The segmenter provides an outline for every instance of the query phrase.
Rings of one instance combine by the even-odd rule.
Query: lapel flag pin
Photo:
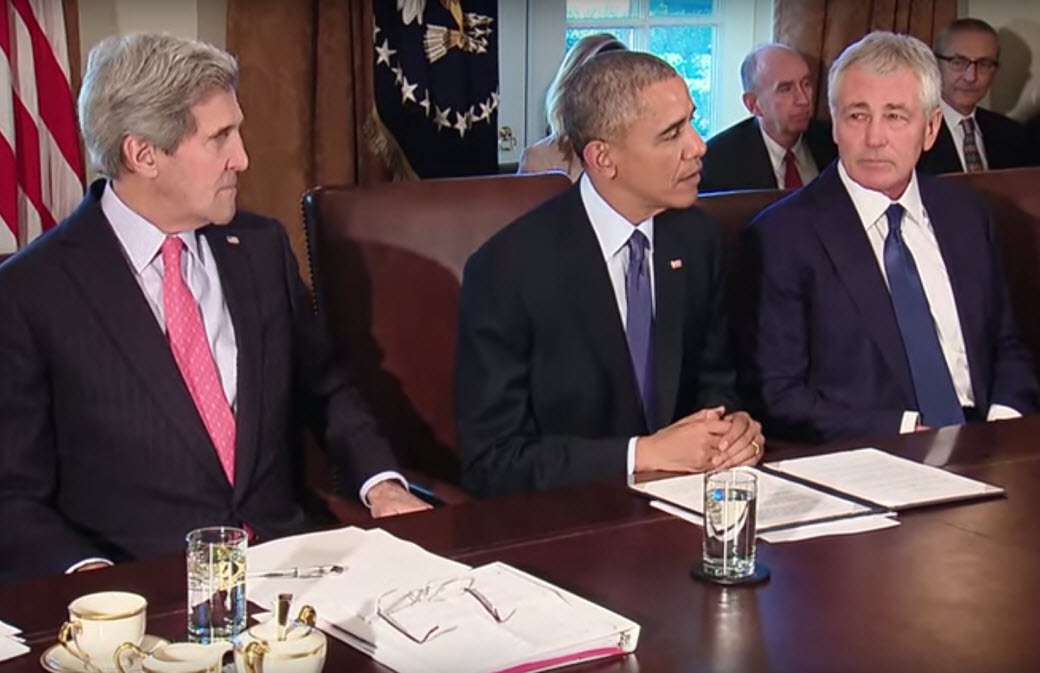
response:
[[[227,242],[232,245],[237,245],[240,243],[240,239],[236,236],[232,235],[228,235],[226,238]]]
[[[682,259],[674,259],[670,261],[670,268],[673,270],[677,270],[682,268],[683,264]]]

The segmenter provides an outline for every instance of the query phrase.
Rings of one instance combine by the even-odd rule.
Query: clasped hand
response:
[[[724,406],[702,410],[681,419],[649,436],[639,438],[636,445],[635,471],[710,472],[743,465],[753,465],[761,460],[765,443],[760,424],[743,411],[727,414]]]

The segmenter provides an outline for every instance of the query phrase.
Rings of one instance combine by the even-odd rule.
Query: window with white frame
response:
[[[545,92],[568,48],[588,32],[612,32],[630,48],[655,53],[676,67],[686,80],[698,110],[693,124],[705,138],[746,117],[739,75],[740,62],[755,44],[769,41],[772,30],[772,0],[499,0],[501,105],[499,111],[500,131],[516,142],[501,144],[499,157],[502,164],[515,164],[522,149],[548,134],[545,112]]]
[[[566,20],[565,47],[568,51],[576,42],[586,35],[601,32],[611,33],[631,49],[653,53],[672,65],[685,80],[696,106],[694,126],[703,137],[711,135],[718,122],[714,95],[717,66],[719,27],[722,17],[719,6],[725,0],[566,0]]]

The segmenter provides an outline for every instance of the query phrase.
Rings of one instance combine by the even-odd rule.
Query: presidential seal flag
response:
[[[0,254],[11,253],[63,219],[76,207],[83,195],[84,169],[69,78],[69,62],[63,3],[56,0],[0,0]]]
[[[399,176],[429,178],[497,173],[497,109],[499,104],[497,46],[497,0],[374,0],[374,75],[376,108],[384,133],[370,138],[375,153],[391,165],[403,166]]]

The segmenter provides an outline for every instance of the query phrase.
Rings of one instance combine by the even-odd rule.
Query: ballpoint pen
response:
[[[261,578],[277,578],[306,579],[323,577],[329,575],[336,575],[341,574],[346,570],[345,566],[337,564],[332,564],[328,565],[324,565],[305,567],[297,567],[264,571],[248,572],[246,577],[252,579]]]

